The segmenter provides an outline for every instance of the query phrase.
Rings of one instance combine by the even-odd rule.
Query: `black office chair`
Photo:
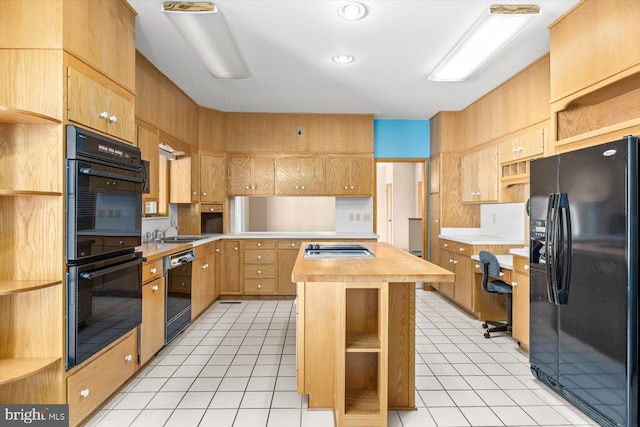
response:
[[[502,294],[506,294],[507,318],[507,322],[502,322],[490,320],[485,320],[481,327],[487,329],[483,336],[486,338],[491,338],[490,332],[505,332],[510,333],[512,324],[512,286],[501,280],[495,280],[489,281],[490,277],[498,277],[500,273],[500,266],[496,256],[492,252],[486,251],[480,251],[479,255],[481,267],[483,273],[482,282],[482,287],[485,292]]]

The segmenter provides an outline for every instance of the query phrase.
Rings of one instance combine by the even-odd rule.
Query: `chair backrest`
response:
[[[492,252],[486,251],[480,251],[479,256],[480,261],[483,274],[482,281],[482,287],[485,292],[494,293],[494,291],[488,290],[488,286],[489,276],[493,276],[495,277],[499,276],[500,270],[500,266],[496,256]]]

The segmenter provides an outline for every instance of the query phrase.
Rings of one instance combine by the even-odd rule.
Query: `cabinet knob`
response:
[[[305,190],[305,186],[301,186],[301,189],[304,190]]]
[[[159,288],[158,285],[154,285],[153,287],[152,285],[152,291],[158,291]]]
[[[296,184],[295,189],[298,190],[299,188],[298,184],[297,186]]]
[[[256,188],[256,185],[252,185],[251,188],[253,190],[257,189]]]
[[[109,121],[113,123],[117,122],[118,118],[117,120],[117,116],[114,115],[109,117]]]
[[[213,212],[216,210],[214,208],[210,208],[210,211]]]
[[[258,289],[261,289],[262,287],[261,283],[260,285],[259,283],[257,286]]]
[[[344,190],[348,190],[348,187],[346,186],[344,186]]]
[[[465,248],[461,248],[463,247],[459,248],[460,253],[461,252],[464,252],[465,250]]]
[[[291,247],[295,247],[297,245],[295,243],[291,243]]]
[[[529,268],[530,268],[528,264],[525,264],[524,267],[525,270],[529,270]]]
[[[193,191],[195,192],[192,192],[192,195],[197,195],[197,192]]]
[[[456,261],[455,259],[453,262],[454,265],[458,263],[457,259]]]
[[[238,246],[235,246],[234,249],[236,251],[238,251],[239,247],[238,249]]]
[[[204,264],[202,267],[202,269],[207,269],[209,267],[208,264]]]
[[[100,113],[100,117],[104,119],[107,119],[108,117],[108,112],[106,111],[104,111]]]
[[[257,243],[257,247],[261,247],[262,245],[262,243]]]
[[[449,246],[446,242],[444,245],[443,243],[443,247],[445,247],[445,248]]]
[[[480,265],[479,264],[475,264],[475,268],[478,269],[480,268]]]
[[[499,274],[500,277],[504,276],[504,274],[505,273],[501,272]]]
[[[437,219],[434,220],[435,223],[439,223],[439,220]]]
[[[517,147],[514,147],[512,150],[513,153],[516,153],[518,151]]]
[[[216,252],[218,252],[219,254],[220,250],[219,248],[218,248],[216,248]]]
[[[453,259],[449,259],[449,263],[453,263],[455,261]]]
[[[476,192],[472,192],[472,196],[475,196],[477,193]]]
[[[511,285],[512,287],[516,287],[518,285],[517,282],[511,282]]]
[[[480,192],[475,193],[479,196],[483,193]]]
[[[261,270],[257,270],[257,274],[260,275],[262,273]]]
[[[157,268],[151,268],[150,271],[151,274],[155,274],[157,272]]]
[[[350,186],[350,189],[353,190],[354,188],[354,186]]]
[[[133,360],[132,356],[133,355],[129,354],[127,355],[126,355],[124,359],[126,360],[124,361],[131,362]]]
[[[257,257],[258,260],[261,260],[262,258],[261,254],[260,256],[259,254]]]
[[[88,389],[84,389],[80,391],[80,395],[85,398],[89,396],[90,392],[90,390]]]
[[[202,195],[205,196],[208,194],[205,192],[203,192]]]
[[[249,188],[250,190],[250,186],[246,185],[248,186],[244,187],[248,190]]]
[[[123,245],[124,243],[123,239],[122,241],[121,239],[119,242],[120,245]]]

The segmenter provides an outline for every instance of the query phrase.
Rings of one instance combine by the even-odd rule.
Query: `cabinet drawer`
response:
[[[224,210],[223,204],[202,204],[201,207],[201,213],[222,213]]]
[[[244,268],[245,272],[244,277],[247,278],[275,278],[275,268],[273,264],[261,265],[255,265],[245,265]]]
[[[275,261],[275,250],[268,250],[256,249],[247,249],[244,253],[244,260],[245,264],[273,264]]]
[[[245,248],[248,249],[275,249],[276,245],[276,241],[274,240],[249,240],[245,241]]]
[[[301,247],[302,241],[298,240],[278,240],[277,245],[278,249],[295,249],[297,250]]]
[[[512,272],[513,271],[501,268],[500,271],[501,276],[497,277],[490,276],[494,279],[490,279],[490,281],[496,279],[502,280],[503,281],[509,283],[511,282]],[[482,273],[481,266],[479,261],[473,260],[474,272],[479,274],[482,275]]]
[[[67,378],[67,397],[70,409],[70,425],[75,425],[101,404],[119,387],[136,372],[138,365],[137,334],[134,330],[123,340],[102,354],[87,365]]]
[[[440,240],[440,247],[441,249],[468,256],[470,257],[472,255],[473,247],[470,245],[463,243],[447,240]]]
[[[244,279],[244,291],[246,294],[265,293],[276,293],[276,284],[275,279],[271,278],[267,279]]]
[[[514,271],[523,274],[527,276],[529,275],[529,259],[524,257],[516,256],[513,257]]]
[[[163,258],[158,258],[160,259],[143,264],[142,279],[143,283],[153,280],[163,275]]]

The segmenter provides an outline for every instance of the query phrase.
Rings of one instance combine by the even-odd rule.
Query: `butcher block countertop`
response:
[[[292,272],[292,282],[432,282],[454,282],[454,274],[447,270],[409,253],[396,248],[390,244],[379,242],[357,242],[375,253],[375,258],[304,258],[304,249],[309,243],[305,242],[301,247]],[[334,244],[337,242],[327,242],[327,244]]]

